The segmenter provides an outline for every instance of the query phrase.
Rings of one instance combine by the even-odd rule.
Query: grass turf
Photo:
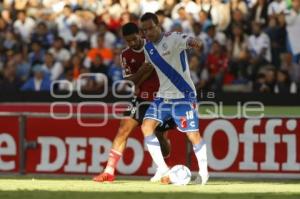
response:
[[[152,183],[146,180],[118,180],[113,183],[102,184],[94,182],[89,179],[49,179],[41,178],[37,179],[25,177],[14,178],[0,177],[0,199],[18,199],[22,198],[35,199],[57,199],[70,198],[74,199],[95,198],[103,199],[126,198],[130,199],[145,198],[156,198],[188,199],[192,198],[203,199],[231,199],[235,199],[239,198],[244,199],[285,199],[287,198],[300,199],[300,181],[263,181],[219,180],[211,179],[206,186],[194,185],[181,186],[167,185],[161,185],[158,183]]]
[[[300,115],[300,106],[290,107],[292,106],[264,106],[263,111],[255,112],[246,112],[251,116],[258,116],[263,113],[263,116],[270,117],[299,117]],[[210,115],[210,113],[214,113],[217,115],[222,114],[225,116],[236,116],[239,112],[243,113],[243,111],[242,107],[236,106],[217,106],[217,107],[206,105],[202,105],[204,106],[199,106],[199,111],[200,115]]]

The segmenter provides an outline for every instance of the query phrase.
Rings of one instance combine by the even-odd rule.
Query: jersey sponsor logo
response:
[[[134,115],[136,112],[137,108],[135,107],[134,106],[131,110],[131,115]]]
[[[147,92],[141,92],[140,97],[143,98],[147,99],[149,97],[149,93]]]
[[[131,59],[131,63],[135,63],[137,61],[135,59]]]
[[[163,43],[162,46],[163,50],[167,50],[168,48],[167,44],[165,43]]]
[[[163,35],[167,37],[171,35],[173,33],[171,32],[167,32]]]
[[[185,117],[181,117],[180,120],[180,124],[182,128],[187,128],[187,118]]]
[[[162,46],[163,51],[162,55],[165,56],[171,54],[171,53],[168,49],[168,47],[167,43],[163,43]]]
[[[196,122],[192,121],[189,123],[190,127],[195,127],[195,123]]]
[[[164,51],[162,55],[163,56],[165,56],[171,54],[171,52],[169,51]]]
[[[152,55],[154,54],[154,49],[150,49],[149,53]]]

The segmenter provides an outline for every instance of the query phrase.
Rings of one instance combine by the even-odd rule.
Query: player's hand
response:
[[[143,64],[139,70],[142,70],[143,72],[152,71],[153,69],[153,68],[152,64],[148,63],[143,63]]]
[[[203,46],[202,42],[198,39],[196,38],[192,38],[192,37],[188,39],[187,43],[189,47],[193,48],[198,51],[201,51]]]

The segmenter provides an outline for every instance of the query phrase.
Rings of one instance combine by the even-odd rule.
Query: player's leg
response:
[[[165,130],[158,129],[158,126],[155,130],[155,134],[157,138],[159,141],[161,148],[162,153],[164,158],[168,158],[170,155],[170,147],[171,149],[170,142],[168,140],[168,131],[163,131]]]
[[[145,142],[147,146],[149,152],[153,160],[157,166],[158,168],[158,172],[162,174],[162,175],[167,172],[170,170],[164,160],[159,142],[154,132],[156,128],[159,124],[162,124],[166,115],[165,116],[165,111],[162,110],[164,109],[162,99],[155,99],[149,107],[146,112],[143,123],[141,128],[145,138]]]
[[[168,120],[165,122],[160,127],[160,125],[156,127],[154,132],[158,139],[161,147],[162,153],[164,158],[167,158],[170,154],[170,144],[167,138],[167,130],[172,129],[174,128],[174,124],[176,125],[172,119],[170,119],[171,121]],[[138,120],[141,125],[143,122],[143,120],[147,110],[152,102],[146,101],[140,101],[139,104],[137,113],[139,120]]]
[[[202,184],[206,183],[208,179],[207,160],[207,154],[206,145],[204,141],[201,137],[199,131],[199,119],[197,110],[195,109],[195,105],[192,104],[188,102],[185,102],[174,105],[174,111],[175,115],[173,117],[178,126],[178,130],[182,132],[185,132],[188,138],[191,142],[192,143],[194,152],[197,159],[198,164],[199,168],[199,173],[202,179]]]
[[[114,172],[115,174],[115,169],[119,160],[120,159],[125,148],[126,147],[127,139],[132,131],[140,124],[135,120],[131,118],[126,118],[122,120],[121,120],[117,135],[116,136],[113,142],[113,144],[111,149],[109,155],[108,161],[105,169],[104,172],[93,178],[94,181],[101,182],[110,181],[114,181],[115,177]]]
[[[168,131],[165,131],[163,127],[164,126],[157,126],[155,130],[155,134],[159,142],[161,147],[161,151],[164,158],[168,158],[170,154],[170,147],[171,149],[170,143],[167,137]],[[161,180],[162,176],[162,175],[158,169],[157,169],[154,175],[150,180],[152,182],[159,182]]]
[[[156,120],[152,119],[145,119],[143,122],[142,126],[142,130],[145,138],[145,142],[147,146],[149,152],[153,160],[157,166],[158,168],[158,172],[162,174],[162,175],[168,171],[169,169],[164,159],[162,154],[160,145],[159,141],[154,133],[155,128],[159,125],[160,122]]]
[[[168,130],[174,128],[174,123],[176,127],[176,125],[173,119],[169,119],[173,121],[171,121],[167,120],[163,125],[159,126],[157,126],[155,130],[155,134],[160,144],[163,157],[167,159],[170,155],[171,145],[169,141],[167,136],[168,134]],[[152,182],[159,182],[161,179],[162,175],[158,169],[157,169],[154,175],[150,180]]]
[[[188,138],[191,142],[192,143],[194,152],[197,159],[198,164],[199,168],[199,174],[201,178],[201,184],[203,185],[207,183],[209,177],[207,165],[207,150],[205,141],[201,138],[199,131],[194,131],[196,132],[188,132],[187,135]],[[195,181],[199,181],[200,180],[199,178]]]
[[[134,119],[130,118],[126,118],[126,119],[121,120],[119,130],[118,128],[118,132],[114,140],[112,145],[112,149],[113,149],[119,152],[119,153],[123,153],[124,150],[126,146],[127,140],[127,139],[132,131],[139,125],[138,121],[137,121]]]
[[[168,158],[170,154],[171,148],[170,141],[169,143],[168,136],[168,130],[170,130],[176,128],[177,126],[172,117],[171,117],[164,121],[164,123],[160,126],[156,127],[155,132],[156,135],[160,143],[163,156],[165,157],[163,158]]]

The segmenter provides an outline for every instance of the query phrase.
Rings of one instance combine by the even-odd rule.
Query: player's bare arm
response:
[[[149,78],[154,69],[152,65],[149,63],[144,63],[139,69],[137,72],[131,75],[126,77],[125,79],[131,81],[135,84],[136,87],[138,87],[148,78]]]

